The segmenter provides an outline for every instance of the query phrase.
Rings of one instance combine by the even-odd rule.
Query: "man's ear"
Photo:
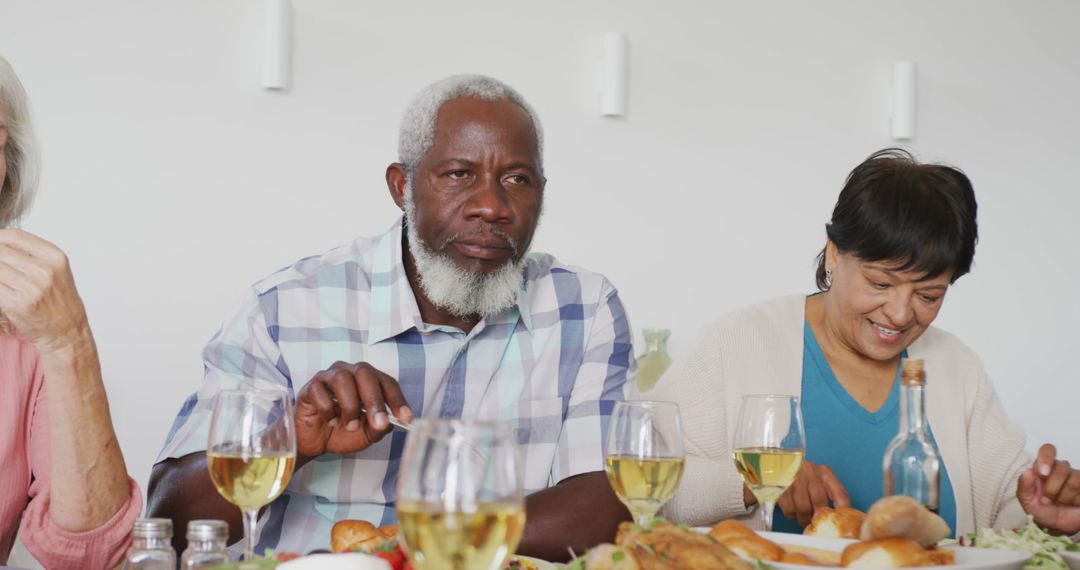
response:
[[[404,165],[400,163],[392,163],[387,167],[385,176],[389,192],[396,205],[404,212],[405,207],[405,191],[407,176],[406,169]]]

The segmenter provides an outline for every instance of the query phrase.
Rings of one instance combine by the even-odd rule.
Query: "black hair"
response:
[[[906,149],[889,148],[873,153],[849,174],[826,228],[827,235],[840,252],[851,254],[863,260],[896,262],[896,270],[921,272],[925,279],[932,279],[952,269],[951,283],[970,271],[977,241],[976,202],[971,182],[960,169],[947,165],[918,163]],[[816,280],[819,290],[827,290],[824,248],[818,256]]]

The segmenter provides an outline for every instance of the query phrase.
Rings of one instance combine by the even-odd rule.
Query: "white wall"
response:
[[[672,353],[677,358],[707,321],[733,308],[777,295],[811,290],[813,257],[823,244],[823,228],[847,171],[873,150],[892,144],[887,131],[890,63],[906,58],[919,62],[918,132],[911,146],[922,158],[948,160],[971,174],[980,203],[981,239],[974,271],[953,289],[937,324],[956,333],[982,355],[1010,414],[1036,441],[1053,440],[1072,458],[1080,458],[1080,377],[1075,360],[1080,342],[1080,242],[1075,235],[1080,119],[1080,3],[1062,0],[692,2],[557,1],[375,2],[295,0],[294,88],[283,94],[259,89],[261,3],[254,0],[4,1],[0,3],[0,53],[12,62],[32,96],[46,169],[40,199],[24,226],[55,241],[69,252],[100,346],[116,426],[132,473],[144,484],[174,414],[201,378],[200,349],[251,282],[300,257],[387,228],[396,214],[383,186],[383,168],[395,158],[397,122],[407,98],[428,82],[455,72],[483,72],[506,80],[530,98],[545,122],[549,187],[536,247],[609,276],[620,289],[635,325],[673,328]],[[631,112],[623,121],[600,118],[594,73],[603,31],[626,30],[631,42]]]

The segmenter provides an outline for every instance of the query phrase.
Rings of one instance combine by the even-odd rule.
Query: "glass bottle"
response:
[[[671,363],[671,359],[667,352],[667,341],[671,333],[670,329],[644,329],[643,333],[646,344],[646,352],[637,358],[638,371],[636,379],[639,392],[644,393],[652,388]]]
[[[176,566],[176,554],[171,545],[171,539],[173,534],[172,521],[168,519],[156,518],[136,519],[132,535],[132,543],[128,550],[123,569],[128,570],[174,570]]]
[[[229,563],[231,558],[227,549],[227,543],[229,528],[226,522],[218,520],[191,520],[188,524],[186,537],[188,541],[187,547],[181,555],[180,568],[183,570],[209,567]]]
[[[941,456],[930,434],[925,412],[925,393],[926,373],[923,359],[904,359],[902,366],[900,388],[900,400],[901,414],[898,434],[888,445],[883,460],[884,496],[904,495],[914,498],[933,512],[938,513],[939,502]]]

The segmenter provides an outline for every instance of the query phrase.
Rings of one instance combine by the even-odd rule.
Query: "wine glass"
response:
[[[653,518],[662,506],[672,498],[681,479],[685,460],[682,424],[678,406],[672,402],[649,401],[622,401],[615,405],[610,422],[605,454],[605,470],[609,481],[619,499],[627,506],[637,524],[643,525]]]
[[[760,503],[764,530],[771,531],[775,502],[793,482],[798,472],[805,454],[806,444],[801,411],[798,397],[783,395],[747,395],[742,398],[740,410],[733,442],[733,455],[737,470],[745,483]]]
[[[292,401],[288,393],[281,390],[223,390],[215,396],[207,453],[207,461],[211,478],[218,492],[227,500],[241,509],[244,523],[244,559],[251,560],[254,555],[254,536],[259,509],[276,499],[285,489],[293,472],[296,456],[296,439]]]
[[[517,453],[515,431],[504,422],[451,419],[421,419],[414,422],[407,437],[398,484],[396,509],[401,538],[412,564],[419,570],[496,570],[502,567],[518,547],[526,523],[522,466]]]

